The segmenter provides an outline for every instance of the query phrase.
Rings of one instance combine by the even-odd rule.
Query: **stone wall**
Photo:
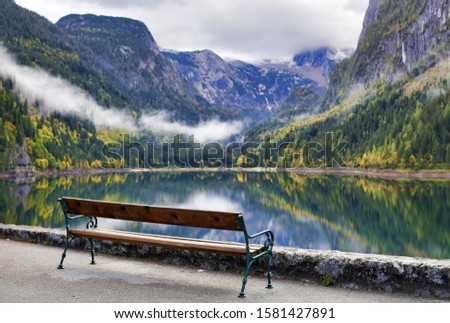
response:
[[[279,247],[274,249],[273,268],[274,279],[295,279],[311,281],[327,285],[338,285],[345,288],[358,289],[365,289],[389,292],[405,292],[413,295],[450,299],[450,260],[436,260],[423,258],[401,257],[366,254],[347,253],[335,251],[309,250]],[[133,257],[146,258],[171,264],[193,266],[211,270],[232,271],[244,271],[244,257],[237,257],[168,249],[148,246],[139,246],[107,241],[95,241],[96,251],[103,254]],[[65,230],[0,224],[0,237],[53,246],[63,246],[65,242]],[[89,245],[87,239],[80,238],[73,241],[73,248],[82,249],[88,249]],[[265,264],[255,264],[253,274],[262,275],[265,269]],[[55,267],[61,259],[54,259]],[[86,257],[87,264],[90,259],[88,253]]]

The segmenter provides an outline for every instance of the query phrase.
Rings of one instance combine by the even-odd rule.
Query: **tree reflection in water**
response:
[[[45,177],[29,183],[17,183],[0,179],[0,223],[21,224],[46,227],[65,227],[62,211],[56,201],[58,197],[68,196],[115,201],[228,211],[240,211],[245,215],[250,231],[255,232],[269,227],[274,231],[277,245],[305,248],[430,257],[435,258],[450,258],[450,181],[392,180],[351,176],[319,175],[305,175],[292,173],[210,172],[149,172],[145,173],[124,173],[62,177]],[[225,234],[203,229],[143,224],[100,219],[100,225],[104,227],[209,239],[235,240],[241,238],[239,234],[230,231]]]

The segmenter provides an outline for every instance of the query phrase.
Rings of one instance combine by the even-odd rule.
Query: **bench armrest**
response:
[[[263,235],[267,235],[267,236],[271,241],[273,245],[274,238],[274,236],[271,230],[265,230],[258,233],[252,235],[248,235],[249,240],[250,239],[253,239]]]
[[[61,198],[59,198],[58,201],[61,205],[63,210],[66,222],[66,229],[69,230],[70,228],[70,221],[74,221],[80,219],[87,219],[86,227],[87,229],[92,228],[96,228],[98,222],[96,217],[94,216],[87,215],[71,214],[65,201]]]
[[[258,233],[251,235],[246,234],[246,242],[248,247],[249,245],[249,241],[250,239],[254,239],[258,237],[266,235],[265,236],[267,237],[265,241],[264,240],[264,244],[266,251],[267,252],[271,252],[274,245],[274,236],[272,231],[268,230],[265,230]]]

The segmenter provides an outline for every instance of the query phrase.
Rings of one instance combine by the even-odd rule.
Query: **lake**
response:
[[[65,228],[65,222],[62,210],[57,201],[58,197],[67,196],[116,201],[223,211],[238,211],[243,212],[250,234],[269,228],[274,232],[276,245],[293,247],[395,255],[416,256],[444,259],[450,259],[450,181],[392,180],[359,176],[323,175],[308,175],[284,172],[167,172],[117,173],[56,177],[41,177],[30,183],[19,183],[7,180],[0,180],[0,223],[19,224],[55,228]],[[102,228],[121,229],[198,238],[228,240],[242,239],[238,233],[232,232],[116,221],[99,219],[99,224]]]

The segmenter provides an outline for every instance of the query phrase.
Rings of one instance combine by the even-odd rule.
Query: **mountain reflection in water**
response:
[[[53,228],[65,228],[63,213],[57,201],[58,197],[67,196],[104,200],[211,210],[238,211],[244,214],[249,231],[253,233],[269,228],[275,233],[276,245],[316,249],[332,249],[344,251],[428,257],[433,258],[450,258],[450,181],[391,180],[351,176],[319,175],[305,175],[292,173],[210,172],[149,172],[145,173],[124,173],[74,176],[68,177],[44,177],[30,183],[17,183],[0,179],[0,223],[20,224]],[[99,227],[197,238],[242,241],[242,234],[230,231],[218,231],[194,228],[148,224],[99,219]]]

